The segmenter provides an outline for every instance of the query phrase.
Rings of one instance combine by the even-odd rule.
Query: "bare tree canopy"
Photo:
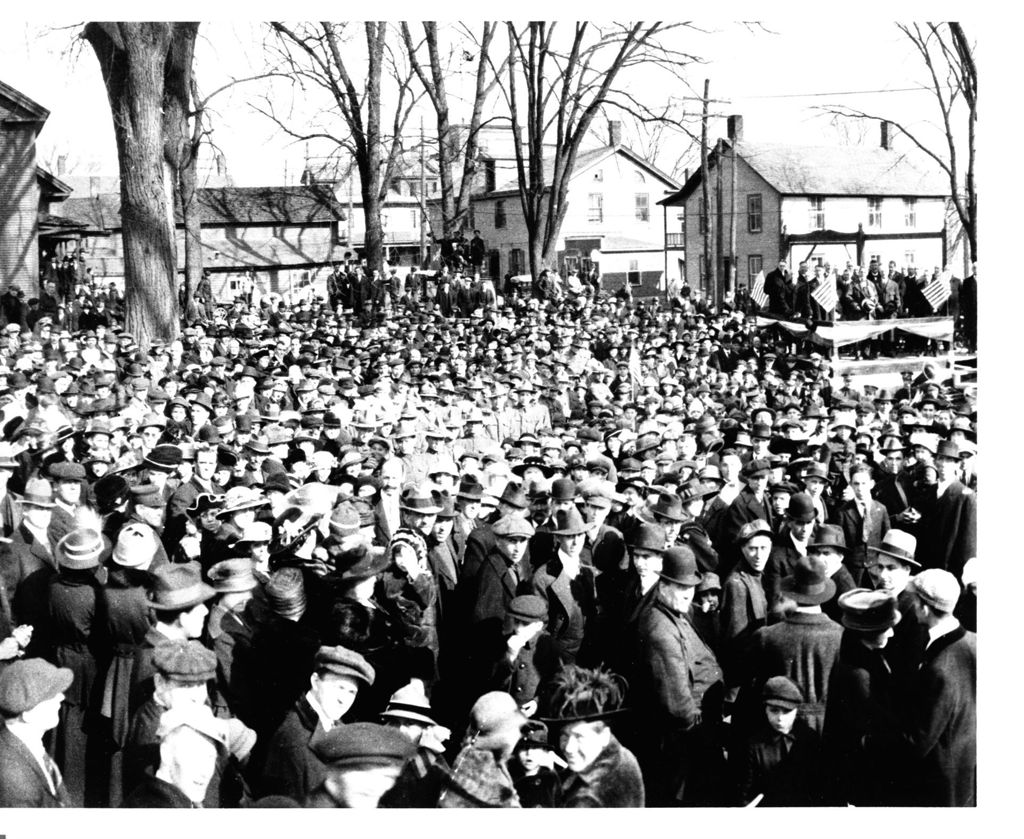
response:
[[[927,87],[934,96],[940,119],[938,125],[945,142],[929,139],[921,130],[890,114],[871,113],[844,105],[823,105],[822,110],[840,117],[890,123],[897,128],[921,151],[938,165],[949,179],[951,200],[968,245],[969,258],[973,262],[977,257],[977,198],[975,178],[975,135],[977,119],[977,71],[974,55],[975,47],[958,22],[896,24],[922,62],[927,72]]]
[[[564,39],[557,23],[535,21],[518,30],[512,22],[506,23],[508,39],[508,70],[503,86],[514,134],[519,192],[529,245],[530,272],[536,279],[543,267],[554,263],[560,230],[568,208],[567,193],[579,149],[597,115],[613,108],[648,124],[673,121],[666,106],[649,106],[622,82],[639,68],[657,68],[681,80],[683,67],[699,59],[666,44],[661,37],[670,31],[687,27],[687,23],[671,24],[638,22],[603,26],[577,21]]]
[[[326,22],[290,24],[275,21],[270,24],[275,39],[271,46],[273,70],[289,75],[298,91],[315,90],[327,94],[334,107],[335,126],[320,124],[310,129],[278,111],[269,95],[260,111],[296,140],[326,140],[351,153],[359,176],[365,227],[365,254],[370,270],[382,269],[384,237],[380,211],[403,150],[403,133],[411,111],[419,97],[411,88],[415,72],[405,60],[405,51],[392,48],[392,26],[386,22],[338,23]],[[385,76],[393,82],[393,89],[384,90],[383,83]],[[365,71],[361,83],[356,72],[360,69]],[[357,42],[364,44],[361,50],[354,49]],[[395,98],[385,103],[385,93]]]

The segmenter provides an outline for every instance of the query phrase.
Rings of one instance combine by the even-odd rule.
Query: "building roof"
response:
[[[73,193],[73,187],[57,177],[43,167],[36,165],[36,174],[37,180],[47,193],[47,197],[66,198]]]
[[[615,154],[621,154],[662,181],[671,189],[678,189],[679,184],[668,175],[655,167],[639,155],[626,147],[621,145],[614,145],[581,152],[577,154],[573,171],[573,177],[588,168]],[[497,186],[488,196],[503,193],[518,193],[518,176]],[[554,169],[554,156],[544,158],[543,162],[545,187],[550,185]]]
[[[44,123],[50,114],[49,110],[40,105],[14,88],[0,81],[0,106],[7,105],[1,109],[11,111],[3,120],[36,122]]]
[[[810,146],[740,141],[736,143],[736,154],[781,195],[945,197],[949,194],[949,183],[935,167],[930,167],[900,151],[864,146]],[[658,202],[670,206],[682,204],[702,182],[699,168],[678,193]],[[709,166],[713,167],[718,160],[717,146],[709,157]],[[728,148],[731,142],[722,139],[719,147]]]
[[[234,187],[198,189],[201,224],[205,226],[239,226],[260,224],[298,225],[319,224],[345,220],[345,209],[334,196],[329,186],[317,184],[312,186],[278,187]],[[64,202],[62,209],[68,216],[94,227],[120,230],[120,195],[106,193],[88,198],[71,198]],[[180,209],[176,208],[176,223],[182,224]]]

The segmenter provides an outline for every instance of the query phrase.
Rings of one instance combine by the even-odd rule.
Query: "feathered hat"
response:
[[[601,720],[625,711],[623,704],[628,685],[622,677],[602,669],[588,669],[573,665],[566,665],[552,678],[544,715],[537,716],[542,722],[558,724]]]

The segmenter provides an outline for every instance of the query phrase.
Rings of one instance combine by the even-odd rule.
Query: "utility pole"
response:
[[[704,86],[701,140],[701,177],[704,227],[703,236],[703,250],[706,275],[702,282],[706,299],[710,298],[711,290],[715,288],[716,272],[711,249],[711,231],[712,219],[710,201],[710,190],[708,180],[708,118],[709,96],[709,79],[705,79]]]
[[[737,141],[735,137],[731,142],[731,187],[730,220],[729,268],[726,278],[726,291],[735,294],[738,273],[736,262],[737,240],[737,208],[736,203],[737,181],[736,154],[735,146]]]
[[[423,117],[421,114],[420,123],[420,187],[419,191],[420,195],[420,268],[426,268],[426,216],[425,193],[425,141]]]
[[[716,268],[723,270],[721,285],[716,283],[714,287],[715,305],[720,306],[723,294],[723,288],[725,284],[724,248],[723,233],[724,224],[722,159],[724,149],[720,141],[716,146],[716,221],[715,237],[716,251]]]

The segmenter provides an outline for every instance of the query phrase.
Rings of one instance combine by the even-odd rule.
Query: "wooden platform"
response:
[[[932,356],[921,355],[894,357],[882,357],[869,360],[856,360],[848,358],[841,358],[834,365],[838,377],[850,371],[859,382],[885,379],[898,382],[902,373],[908,371],[919,374],[927,363],[933,364],[940,370],[945,371],[946,377],[952,379],[952,384],[958,387],[966,383],[977,383],[977,355],[957,355],[952,356],[952,366],[948,355]]]

